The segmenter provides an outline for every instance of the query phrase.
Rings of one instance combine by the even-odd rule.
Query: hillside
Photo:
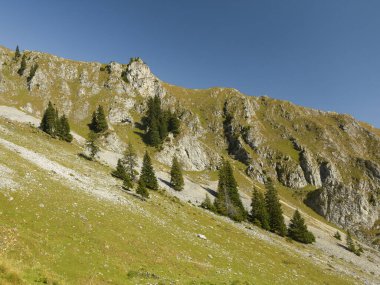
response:
[[[205,90],[190,90],[165,83],[156,78],[142,59],[132,59],[129,64],[76,62],[37,52],[25,51],[26,67],[20,76],[20,60],[15,60],[13,51],[0,47],[0,131],[2,207],[3,278],[20,278],[19,283],[44,282],[44,278],[64,284],[136,284],[155,283],[230,284],[235,281],[264,284],[321,284],[380,283],[379,253],[367,246],[361,258],[349,252],[332,236],[338,228],[353,230],[356,236],[373,248],[379,248],[380,135],[378,130],[347,115],[317,111],[266,97],[251,97],[229,88],[213,88]],[[208,193],[216,190],[216,171],[222,156],[231,158],[244,204],[248,210],[253,184],[263,190],[263,183],[270,177],[277,182],[285,216],[288,220],[296,208],[300,209],[317,238],[316,244],[308,246],[292,243],[245,223],[237,224],[196,207]],[[152,154],[162,190],[145,203],[129,192],[122,191],[121,184],[109,175],[128,142],[132,142],[141,158],[146,148]],[[146,98],[160,95],[165,107],[180,114],[181,132],[179,136],[169,138],[160,149],[146,147],[139,124],[146,109]],[[102,150],[96,163],[80,158],[92,113],[100,103],[105,107],[111,129],[102,140]],[[49,99],[67,115],[75,134],[73,144],[54,140],[36,128]],[[167,186],[169,165],[176,154],[185,170],[185,190],[177,193]],[[206,240],[199,238],[197,234],[206,235]]]

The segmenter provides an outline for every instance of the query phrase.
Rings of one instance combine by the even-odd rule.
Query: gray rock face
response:
[[[282,160],[281,162],[277,162],[276,164],[276,168],[277,176],[278,180],[284,185],[291,188],[302,188],[308,185],[301,167],[295,162],[289,158],[286,160]]]
[[[267,180],[266,174],[264,173],[263,169],[264,165],[262,162],[252,161],[250,165],[247,167],[246,172],[248,176],[262,184],[264,184]]]
[[[128,66],[126,72],[126,77],[132,87],[138,91],[140,95],[145,96],[151,97],[157,95],[163,97],[166,93],[159,80],[152,73],[147,65],[140,59],[131,62]]]
[[[379,219],[379,210],[375,204],[372,204],[368,198],[368,193],[359,187],[354,187],[346,186],[338,182],[328,181],[330,182],[325,183],[322,188],[313,192],[308,198],[306,202],[311,207],[317,212],[328,219],[328,220],[345,228],[356,229],[361,226],[367,227],[374,224],[377,219]]]
[[[320,166],[320,176],[322,184],[327,184],[332,182],[336,183],[337,182],[341,182],[342,180],[341,174],[340,173],[335,166],[330,162],[323,162]]]
[[[219,161],[219,157],[205,146],[201,142],[195,138],[189,135],[185,135],[176,142],[172,139],[171,142],[165,144],[163,150],[156,155],[157,160],[167,165],[171,165],[174,155],[176,155],[184,170],[194,171],[198,171],[215,168]]]
[[[320,175],[320,171],[318,166],[311,153],[305,149],[300,153],[300,165],[304,173],[305,178],[308,183],[315,186],[319,188],[320,187],[322,186],[322,183]]]
[[[98,138],[98,142],[101,147],[108,150],[118,153],[123,153],[126,148],[126,144],[122,141],[116,133],[112,131],[108,131],[103,135]]]

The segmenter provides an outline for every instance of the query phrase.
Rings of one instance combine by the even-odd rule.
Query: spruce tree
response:
[[[43,115],[40,125],[40,129],[45,132],[52,136],[55,134],[56,128],[56,111],[53,106],[51,102],[49,100],[48,106]]]
[[[178,135],[180,131],[180,121],[176,115],[175,114],[171,114],[168,123],[168,131],[172,133],[173,133],[174,136]]]
[[[353,239],[349,230],[347,230],[346,243],[348,250],[354,253],[359,256],[360,256],[362,251],[363,251],[361,247],[357,248],[357,246]]]
[[[266,187],[267,191],[265,195],[265,199],[267,211],[269,216],[269,222],[270,230],[280,235],[281,236],[285,236],[286,234],[286,227],[282,213],[281,205],[278,198],[277,193],[277,192],[270,179],[269,178],[267,184],[266,182]]]
[[[143,181],[146,187],[152,190],[158,190],[158,184],[154,171],[151,161],[151,159],[148,153],[149,152],[146,152],[143,159],[143,163],[141,171],[140,180]]]
[[[126,166],[126,170],[129,175],[130,176],[132,181],[136,181],[136,178],[137,172],[135,169],[137,166],[137,155],[133,147],[132,143],[128,143],[127,149],[126,150],[124,154],[123,161]]]
[[[104,110],[102,106],[100,104],[97,110],[97,122],[98,132],[102,132],[108,129],[108,126]]]
[[[221,167],[219,171],[218,194],[214,202],[215,208],[219,214],[227,216],[236,221],[241,221],[245,219],[246,213],[240,198],[237,187],[237,183],[233,175],[233,171],[231,166],[228,161],[224,160]]]
[[[96,111],[93,112],[92,116],[92,120],[90,124],[88,125],[91,131],[95,132],[96,133],[100,133],[106,131],[108,128],[108,126],[106,118],[103,107],[100,105],[99,105]]]
[[[211,200],[208,194],[207,193],[205,199],[200,205],[200,207],[208,210],[214,212],[216,211],[215,207],[211,201]]]
[[[171,173],[170,171],[171,176],[171,180],[170,182],[174,190],[175,189],[177,191],[182,191],[184,187],[184,181],[180,164],[179,163],[176,156],[174,156],[172,162]]]
[[[111,173],[112,175],[113,176],[122,180],[128,179],[127,178],[128,175],[121,159],[118,159],[117,166],[115,170]]]
[[[270,230],[269,223],[269,216],[266,208],[265,203],[264,195],[255,188],[254,189],[251,204],[251,210],[250,214],[249,219],[252,223],[256,224],[266,230]]]
[[[176,136],[179,132],[179,121],[177,117],[173,115],[170,111],[166,110],[162,110],[161,105],[161,98],[157,95],[154,97],[148,99],[147,106],[148,107],[145,115],[142,120],[144,130],[146,131],[145,138],[146,143],[152,146],[159,147],[166,138],[169,132],[171,132]]]
[[[93,160],[98,152],[99,152],[99,148],[96,142],[97,138],[97,135],[92,131],[91,130],[88,136],[88,138],[86,141],[86,147],[89,152],[89,157],[87,157],[91,160]]]
[[[22,76],[26,68],[26,58],[25,53],[22,57],[20,67],[18,70],[18,74],[21,76]]]
[[[73,137],[70,132],[70,126],[67,118],[64,114],[60,117],[59,121],[59,125],[57,127],[59,133],[58,134],[59,137],[64,140],[68,142],[71,142],[73,139]]]
[[[146,186],[144,180],[142,179],[142,175],[141,175],[139,180],[138,182],[138,186],[136,190],[136,193],[142,196],[143,199],[148,198],[149,198],[149,193],[147,189],[146,190]]]
[[[149,145],[156,147],[160,145],[162,141],[161,140],[160,133],[158,125],[158,123],[156,120],[152,121],[152,122],[146,135],[146,140]]]
[[[335,235],[334,233],[334,238],[339,239],[337,240],[341,240],[341,236],[339,232],[340,231],[336,231]]]
[[[309,231],[308,230],[303,218],[298,210],[296,210],[290,222],[288,229],[288,236],[294,240],[303,243],[307,244],[310,243],[315,242],[315,236]]]
[[[18,59],[21,55],[18,44],[16,47],[15,53],[15,57],[14,55],[15,60],[19,60]]]

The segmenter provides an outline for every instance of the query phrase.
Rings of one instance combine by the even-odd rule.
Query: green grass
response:
[[[15,263],[18,270],[15,279],[26,284],[105,284],[147,284],[151,283],[170,284],[233,284],[237,282],[244,284],[351,284],[349,279],[340,277],[329,271],[294,253],[256,238],[247,231],[238,228],[233,224],[200,209],[172,198],[164,193],[152,193],[152,197],[147,203],[120,191],[129,204],[125,205],[97,199],[93,196],[80,191],[69,189],[65,181],[57,179],[49,172],[43,171],[0,146],[1,163],[16,172],[12,175],[22,188],[15,192],[4,190],[0,191],[0,202],[1,210],[0,219],[3,229],[0,233],[1,240],[13,241],[11,245],[2,255],[6,260]],[[76,146],[51,139],[29,127],[22,127],[16,124],[6,124],[12,135],[0,134],[4,138],[36,151],[78,171],[86,169],[92,165],[97,172],[109,175],[109,168],[92,162],[74,159],[78,151]],[[196,237],[199,232],[207,236],[207,242]],[[8,273],[0,277],[5,280],[11,278]],[[45,142],[41,147],[41,140]]]

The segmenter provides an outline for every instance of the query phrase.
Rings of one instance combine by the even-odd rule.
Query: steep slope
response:
[[[376,284],[379,280],[378,258],[367,249],[364,260],[352,254],[348,259],[331,256],[331,251],[327,254],[316,246],[305,246],[295,243],[290,243],[283,239],[255,228],[248,228],[169,196],[164,192],[152,193],[152,198],[147,202],[142,201],[132,193],[122,191],[120,182],[111,177],[110,167],[78,157],[83,148],[75,144],[69,144],[52,139],[34,127],[0,119],[0,161],[1,249],[2,268],[17,268],[17,275],[8,269],[3,271],[0,280],[8,280],[10,284],[146,284],[231,284],[238,282],[249,284],[344,284],[361,283]],[[206,239],[198,238],[198,234],[205,235]],[[343,256],[348,253],[342,248]]]
[[[182,133],[176,138],[169,138],[159,151],[151,149],[156,153],[155,157],[165,170],[175,153],[185,169],[191,172],[192,177],[212,177],[223,155],[229,155],[237,161],[236,165],[258,184],[264,183],[268,177],[275,179],[295,195],[303,200],[318,213],[339,226],[355,230],[356,234],[373,246],[379,246],[379,236],[380,142],[379,131],[348,116],[300,107],[287,102],[261,97],[246,96],[234,89],[222,88],[213,88],[205,90],[189,90],[162,82],[151,73],[148,66],[140,59],[134,58],[127,64],[112,63],[108,64],[76,62],[37,52],[25,51],[26,67],[22,75],[18,75],[21,59],[15,60],[13,50],[0,48],[0,104],[17,107],[39,118],[49,99],[68,115],[75,131],[85,137],[90,116],[98,104],[104,105],[114,132],[105,139],[103,146],[121,154],[125,140],[131,140],[141,153],[145,148],[138,125],[146,107],[146,97],[160,95],[165,106],[179,113],[182,123]],[[242,177],[242,193],[250,195],[249,183]]]

